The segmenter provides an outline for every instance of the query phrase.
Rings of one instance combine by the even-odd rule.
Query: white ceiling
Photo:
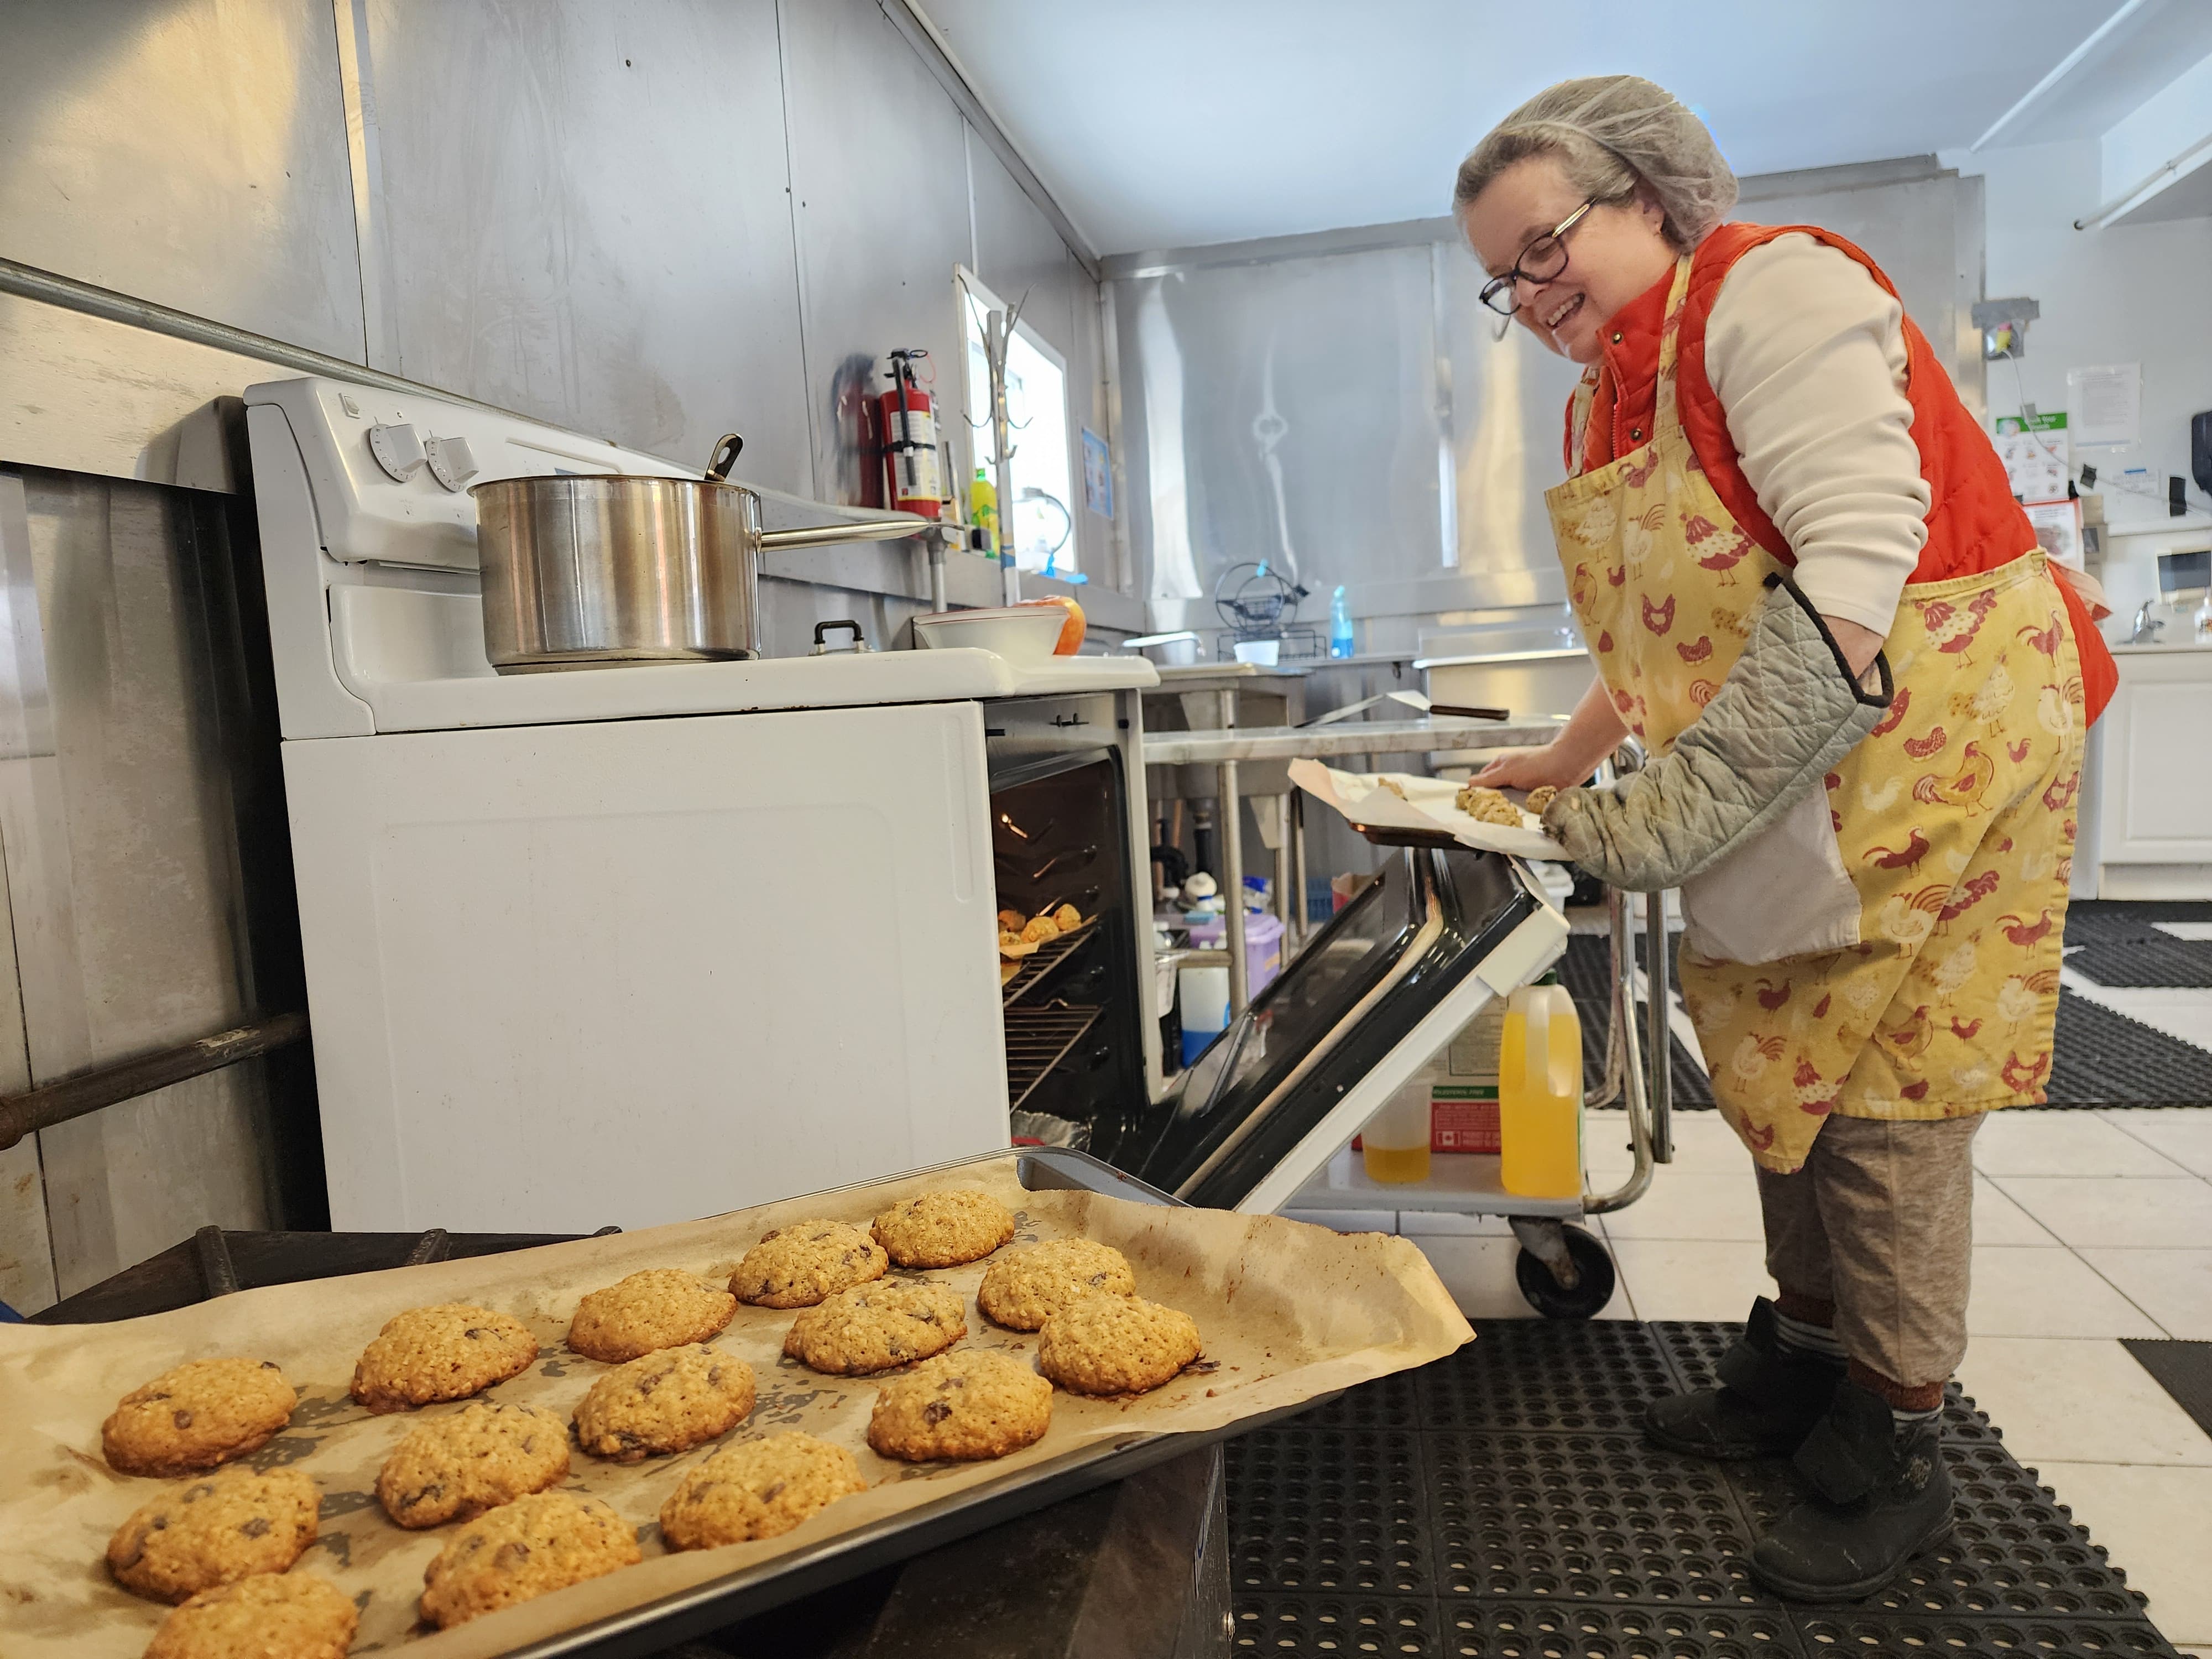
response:
[[[1656,80],[1706,116],[1732,165],[1747,175],[1966,147],[2123,4],[2123,0],[1569,0],[1512,5],[1479,0],[919,0],[975,86],[1099,253],[1173,247],[1435,216],[1446,211],[1455,163],[1498,117],[1547,83],[1570,76],[1629,71]],[[1999,140],[2003,144],[2094,136],[2212,49],[2212,0],[2143,0],[2101,47]]]

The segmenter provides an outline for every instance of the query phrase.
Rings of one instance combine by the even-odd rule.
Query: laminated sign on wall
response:
[[[1999,416],[1993,422],[1996,448],[2006,469],[2011,493],[2026,503],[2065,499],[2072,467],[2067,415],[2063,413]]]

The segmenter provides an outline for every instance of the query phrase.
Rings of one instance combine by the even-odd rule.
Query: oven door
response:
[[[1537,978],[1563,953],[1568,926],[1524,867],[1502,854],[1405,848],[1376,880],[1355,897],[1196,1061],[1158,1108],[1140,1145],[1115,1160],[1144,1179],[1192,1204],[1260,1213],[1278,1210],[1489,1001]]]

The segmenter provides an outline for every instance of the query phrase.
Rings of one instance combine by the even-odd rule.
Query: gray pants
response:
[[[1758,1170],[1769,1270],[1790,1301],[1832,1304],[1836,1333],[1850,1358],[1893,1383],[1911,1387],[1941,1383],[1950,1376],[1966,1352],[1973,1189],[1971,1143],[1983,1115],[1940,1120],[1898,1121],[1832,1116],[1822,1126],[1805,1165],[1788,1176]]]

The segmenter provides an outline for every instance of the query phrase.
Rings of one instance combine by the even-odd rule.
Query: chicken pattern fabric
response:
[[[2043,1100],[2050,1067],[2084,736],[2083,681],[2056,581],[2039,550],[1995,570],[1905,588],[1886,648],[1897,688],[1890,713],[1825,781],[1838,850],[1861,903],[1858,945],[1750,965],[1681,951],[1682,995],[1708,1063],[1717,1105],[1761,1165],[1784,1173],[1800,1168],[1827,1115],[1929,1120]],[[1680,264],[1662,339],[1652,442],[1547,492],[1572,605],[1621,718],[1652,751],[1664,753],[1710,701],[1744,648],[1765,577],[1778,562],[1737,526],[1705,477],[1679,422],[1674,392],[1678,326],[1689,268]],[[1587,375],[1571,411],[1577,456],[1595,385]]]

